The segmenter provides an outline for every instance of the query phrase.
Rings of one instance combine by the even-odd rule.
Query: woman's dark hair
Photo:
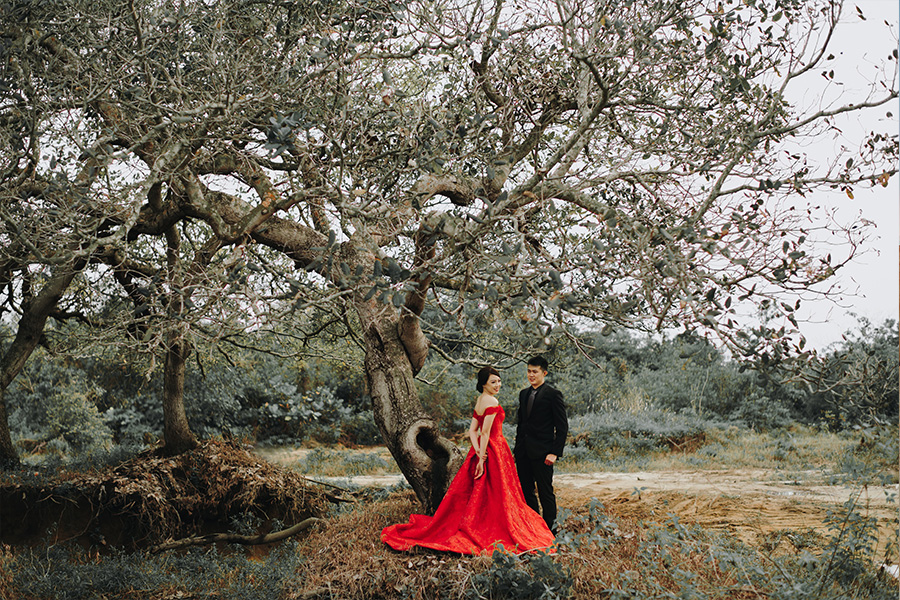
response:
[[[500,376],[499,372],[494,368],[490,366],[482,368],[478,373],[477,379],[477,383],[476,388],[479,393],[483,393],[483,388],[484,386],[492,375]]]

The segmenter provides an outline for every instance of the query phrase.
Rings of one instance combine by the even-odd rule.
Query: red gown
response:
[[[525,503],[511,451],[501,429],[505,414],[501,406],[487,408],[483,415],[473,414],[480,429],[486,416],[497,413],[490,432],[484,475],[476,480],[474,475],[478,460],[474,447],[470,450],[433,517],[419,514],[411,515],[409,522],[389,526],[383,529],[381,536],[385,543],[397,550],[407,550],[414,546],[465,554],[490,553],[500,543],[505,550],[517,552],[538,549],[551,549],[555,538],[542,518]]]

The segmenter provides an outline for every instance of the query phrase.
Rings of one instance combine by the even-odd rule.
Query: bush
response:
[[[364,411],[352,414],[342,419],[340,425],[340,435],[338,441],[346,445],[358,445],[369,446],[381,443],[381,436],[380,431],[374,419],[373,411],[369,409]]]
[[[47,429],[51,437],[64,439],[76,455],[93,454],[97,452],[108,451],[111,447],[113,439],[112,432],[99,412],[95,403],[88,398],[87,393],[60,393],[49,399],[47,413]]]
[[[307,439],[330,443],[337,442],[341,436],[341,422],[352,415],[352,411],[327,388],[323,387],[304,393],[294,385],[279,378],[273,379],[269,399],[257,409],[258,437],[266,438],[277,443],[293,443]]]
[[[707,431],[714,428],[725,428],[725,423],[701,418],[689,413],[679,414],[658,410],[649,410],[637,413],[617,411],[575,416],[569,420],[569,434],[572,439],[572,450],[585,447],[598,456],[608,452],[620,452],[626,454],[644,454],[663,449],[694,449],[705,440]]]
[[[472,589],[469,595],[469,600],[480,600],[486,598],[500,598],[512,600],[551,600],[561,598],[567,598],[574,579],[566,568],[554,562],[551,555],[540,553],[517,556],[500,549],[493,551],[491,568],[472,577]]]
[[[67,365],[61,361],[44,360],[40,353],[38,359],[30,362],[30,368],[16,379],[6,392],[6,400],[12,409],[9,420],[11,433],[20,446],[36,451],[54,450],[56,454],[69,454],[75,456],[85,456],[108,451],[113,441],[113,434],[98,409],[97,402],[102,392],[98,386],[90,382],[86,374],[76,367]]]
[[[767,431],[787,427],[794,421],[788,407],[770,398],[758,390],[753,390],[728,414],[728,418],[740,425],[762,431]]]
[[[853,485],[888,485],[898,483],[898,463],[900,463],[900,428],[894,423],[875,422],[866,427],[858,426],[851,432],[847,432],[843,435],[851,435],[855,441],[839,459],[836,480]]]
[[[439,359],[433,358],[425,362],[421,375],[422,379],[429,383],[419,382],[419,391],[424,404],[431,416],[449,428],[456,420],[465,419],[467,428],[476,397],[475,380],[477,370],[467,365],[454,364],[448,366]],[[508,405],[512,396],[505,387],[501,394],[501,404]],[[504,386],[512,386],[512,372],[503,372]]]
[[[849,429],[858,426],[865,426],[874,421],[897,421],[900,380],[900,365],[898,323],[894,320],[887,320],[880,326],[874,326],[866,319],[860,318],[856,331],[849,331],[844,336],[844,341],[836,346],[830,353],[810,363],[801,375],[814,390],[799,405],[806,419],[812,422],[824,422],[833,430]]]
[[[878,571],[875,566],[885,559],[878,556],[876,544],[877,520],[860,512],[855,499],[850,499],[841,509],[830,512],[825,522],[831,533],[823,539],[807,540],[806,544],[796,544],[793,552],[776,556],[773,560],[778,569],[769,573],[763,583],[772,589],[769,597],[781,600],[840,600],[849,599],[892,600],[897,597],[897,585],[895,580]],[[893,550],[887,549],[885,558],[896,561],[896,541]]]
[[[120,407],[109,407],[103,415],[106,423],[115,433],[115,439],[120,445],[131,446],[143,446],[147,440],[155,438],[159,433],[158,425],[153,427],[145,415],[132,406]]]

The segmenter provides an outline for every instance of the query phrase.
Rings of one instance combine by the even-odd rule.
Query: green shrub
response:
[[[492,553],[492,566],[486,571],[472,576],[472,589],[469,595],[470,600],[493,599],[526,600],[548,600],[567,598],[574,581],[570,571],[553,561],[552,555],[541,553],[527,554],[519,556],[498,549]]]
[[[271,383],[270,401],[265,402],[258,410],[258,424],[261,428],[260,433],[278,443],[293,443],[307,439],[328,443],[337,442],[341,436],[341,422],[353,414],[329,388],[323,387],[304,393],[294,385],[279,378],[275,378]]]
[[[370,446],[382,443],[380,431],[375,421],[373,411],[369,409],[363,411],[351,414],[341,419],[339,424],[340,432],[338,441],[348,445],[357,445]]]
[[[572,439],[572,450],[585,447],[599,456],[610,451],[618,451],[630,454],[644,454],[666,448],[673,449],[692,449],[702,443],[708,430],[725,427],[724,423],[698,417],[692,414],[679,414],[658,410],[649,410],[638,413],[617,411],[574,416],[569,421],[569,434]]]
[[[898,322],[890,318],[877,327],[864,318],[859,318],[856,329],[845,333],[842,341],[821,357],[814,357],[801,374],[814,391],[797,403],[808,422],[824,422],[833,430],[849,429],[855,426],[865,426],[876,420],[897,422],[900,379],[900,366]]]
[[[47,420],[46,426],[50,436],[64,439],[76,455],[91,454],[101,451],[108,451],[111,447],[113,440],[112,432],[105,422],[96,405],[89,397],[90,392],[63,392],[48,399]]]
[[[876,543],[877,520],[861,513],[855,499],[850,499],[841,509],[829,512],[825,522],[830,532],[827,537],[806,538],[794,545],[794,552],[777,555],[772,560],[777,568],[768,572],[766,585],[772,590],[768,597],[780,600],[843,600],[847,599],[892,600],[898,596],[896,580],[877,570],[877,565],[884,559],[896,561],[896,545],[880,557]]]
[[[160,431],[159,425],[152,425],[146,414],[141,412],[131,405],[123,407],[110,407],[104,413],[104,420],[114,433],[117,443],[128,446],[140,446],[145,444],[147,439],[151,439],[159,435]]]
[[[96,406],[102,390],[79,369],[59,361],[39,360],[30,362],[30,368],[16,379],[7,391],[6,400],[11,409],[9,422],[11,433],[21,446],[38,450],[51,451],[58,455],[84,456],[109,451],[113,441],[113,434]]]
[[[765,431],[786,427],[794,421],[788,407],[764,394],[759,390],[752,390],[727,416],[736,423],[756,430]]]
[[[853,485],[886,485],[898,483],[898,471],[897,466],[900,461],[900,428],[894,423],[875,422],[865,427],[859,426],[844,434],[852,437],[855,442],[846,449],[838,459],[835,480]]]

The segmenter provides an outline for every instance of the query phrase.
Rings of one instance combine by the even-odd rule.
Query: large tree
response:
[[[194,278],[214,276],[215,250],[243,253],[241,286],[271,291],[266,307],[280,313],[315,303],[343,316],[363,348],[374,413],[386,444],[428,510],[436,506],[461,457],[420,403],[415,380],[433,339],[448,320],[467,333],[474,304],[482,324],[512,316],[538,339],[549,343],[585,318],[638,329],[710,329],[737,352],[779,358],[798,341],[788,335],[799,293],[826,283],[860,243],[854,224],[827,224],[807,201],[816,190],[883,183],[896,172],[896,132],[872,132],[853,141],[859,146],[814,162],[801,149],[829,134],[836,116],[880,108],[897,97],[895,55],[862,97],[807,107],[791,101],[793,89],[842,76],[829,70],[831,35],[840,22],[842,3],[828,0],[445,2],[289,2],[270,0],[191,2],[65,0],[57,3],[7,3],[4,16],[3,118],[7,124],[31,114],[15,135],[27,145],[51,136],[59,148],[78,149],[67,162],[5,161],[4,211],[15,210],[24,180],[36,190],[62,169],[75,174],[85,160],[98,162],[113,188],[105,197],[104,242],[126,259],[142,239],[166,238],[171,257],[178,247],[178,227],[208,241]],[[749,306],[778,311],[787,326],[752,338],[743,333]],[[843,257],[822,254],[812,242],[821,227],[846,237]],[[168,277],[165,285],[191,293],[195,288]],[[69,201],[66,211],[91,212]],[[128,277],[151,276],[135,267]]]

